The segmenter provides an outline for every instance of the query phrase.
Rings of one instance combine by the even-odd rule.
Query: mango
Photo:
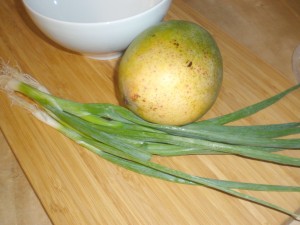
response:
[[[170,20],[159,24],[149,28],[136,37],[127,49],[121,59],[118,70],[118,86],[122,101],[126,107],[142,118],[150,122],[161,124],[174,125],[184,125],[195,121],[202,117],[211,107],[217,98],[222,82],[223,72],[222,59],[220,51],[214,39],[207,30],[196,24],[188,21],[176,20]]]

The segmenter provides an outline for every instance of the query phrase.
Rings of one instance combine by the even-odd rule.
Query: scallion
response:
[[[151,161],[152,155],[169,156],[196,154],[229,154],[281,164],[300,167],[300,159],[276,153],[287,148],[295,150],[300,150],[300,139],[287,137],[288,135],[300,133],[300,122],[266,125],[240,126],[231,126],[225,124],[238,120],[255,113],[275,103],[289,93],[299,88],[299,84],[266,100],[229,114],[211,119],[196,122],[183,126],[170,126],[150,123],[140,118],[128,110],[120,106],[109,104],[91,103],[85,104],[59,98],[50,94],[45,87],[41,85],[29,75],[25,75],[7,65],[3,65],[0,77],[0,86],[14,102],[30,111],[38,119],[56,129],[74,141],[105,159],[120,166],[138,173],[168,181],[191,185],[201,185],[218,190],[243,199],[257,203],[282,212],[299,219],[297,214],[281,207],[235,190],[276,191],[300,192],[300,186],[289,186],[258,184],[220,180],[190,175],[183,172],[166,167]],[[32,99],[32,103],[23,100],[16,92],[20,93]]]

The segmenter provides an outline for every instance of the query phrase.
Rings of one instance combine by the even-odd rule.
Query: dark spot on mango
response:
[[[193,63],[191,62],[193,61],[187,61],[187,67],[191,67]]]
[[[131,97],[132,100],[135,101],[141,96],[137,94],[133,94]]]
[[[179,44],[175,38],[172,42],[175,47],[178,48],[179,46]]]

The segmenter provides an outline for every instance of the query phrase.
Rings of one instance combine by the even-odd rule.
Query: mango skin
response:
[[[187,21],[175,20],[163,22],[144,31],[132,42],[124,54],[120,62],[118,73],[118,84],[121,97],[126,107],[144,119],[154,123],[172,125],[184,125],[195,121],[202,117],[211,107],[217,98],[222,82],[222,58],[218,47],[212,36],[204,29],[198,25]]]

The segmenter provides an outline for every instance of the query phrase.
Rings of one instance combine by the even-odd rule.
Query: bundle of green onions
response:
[[[300,186],[287,186],[247,183],[212,179],[195,176],[157,164],[151,161],[152,155],[165,156],[174,156],[194,154],[230,154],[285,165],[300,167],[300,159],[275,153],[285,149],[300,150],[300,139],[284,137],[293,134],[300,134],[300,122],[267,125],[245,126],[234,126],[225,124],[247,117],[275,103],[289,93],[299,88],[300,84],[290,88],[270,98],[232,113],[211,119],[201,121],[182,126],[169,126],[150,123],[140,118],[127,109],[116,105],[91,103],[85,104],[59,98],[50,94],[47,89],[27,74],[22,74],[17,70],[3,64],[0,76],[0,86],[7,94],[13,102],[27,109],[38,119],[56,129],[71,139],[105,159],[120,166],[135,172],[173,182],[192,185],[201,185],[221,191],[229,194],[282,212],[299,220],[299,215],[281,207],[236,190],[275,191],[300,192]],[[34,101],[26,101],[17,93],[21,93]]]

